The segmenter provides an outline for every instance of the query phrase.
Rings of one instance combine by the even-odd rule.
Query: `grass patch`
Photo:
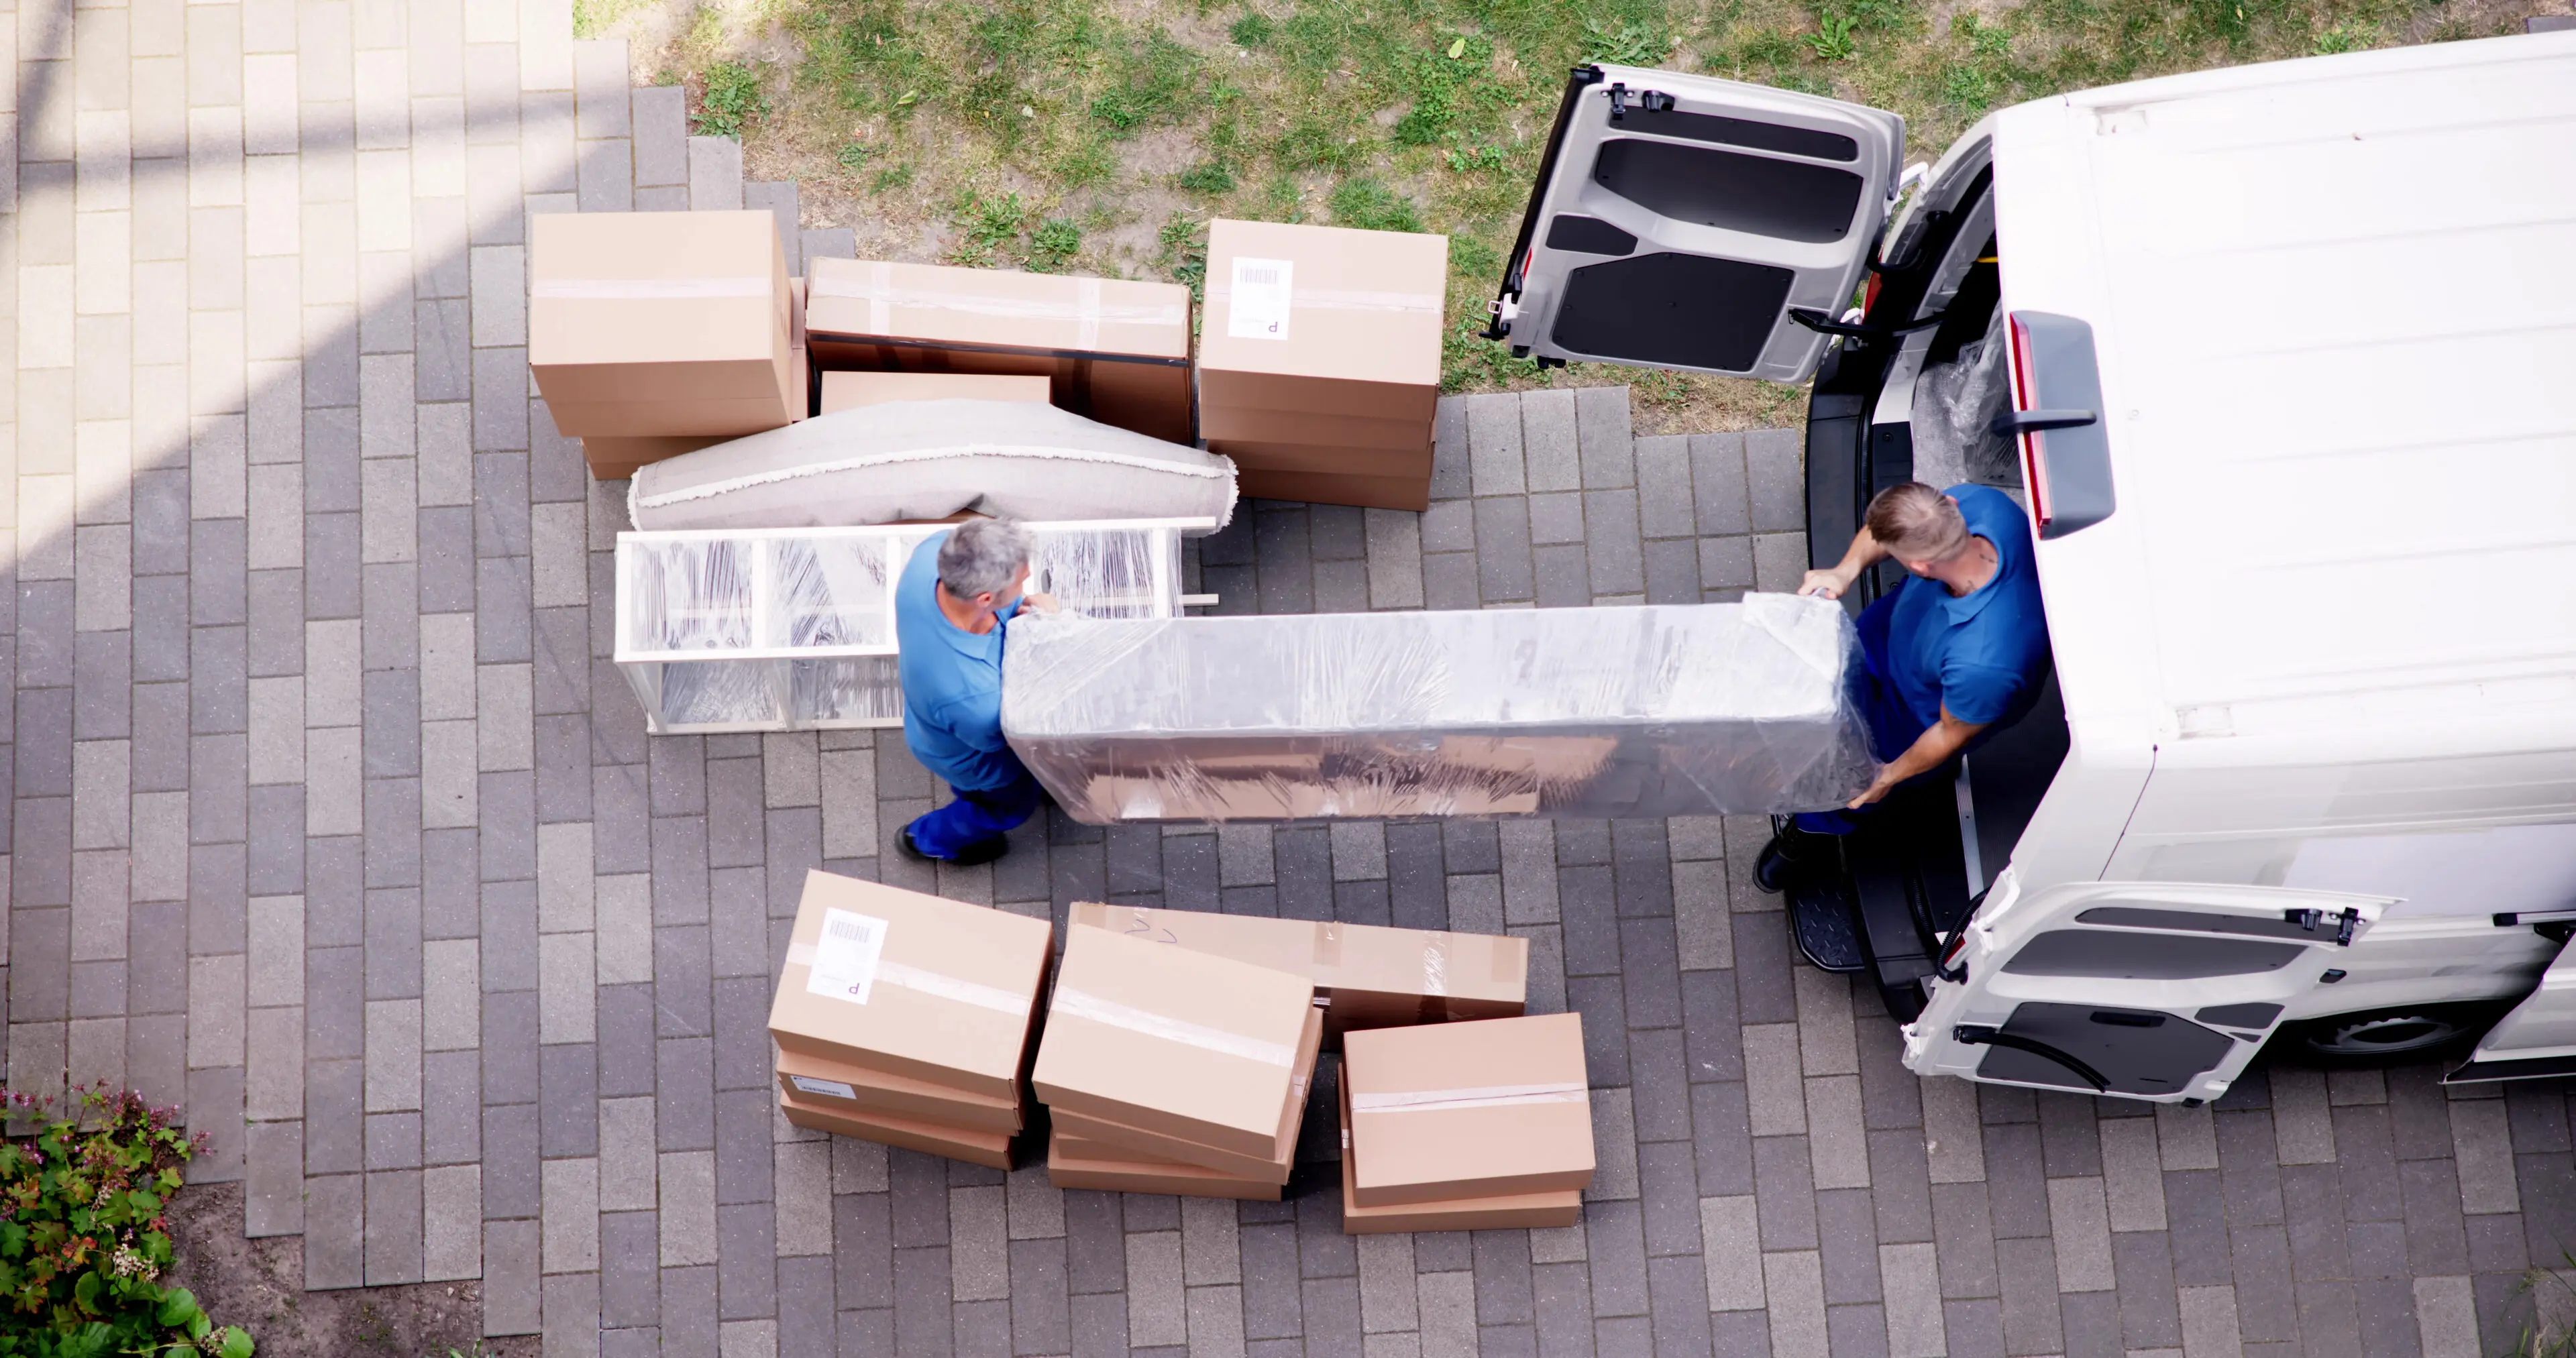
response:
[[[696,90],[700,131],[741,134],[755,175],[800,179],[812,221],[858,226],[862,252],[1202,282],[1205,221],[1216,216],[1442,231],[1453,239],[1444,383],[1455,391],[1625,381],[1636,384],[1642,419],[1794,419],[1798,393],[1754,384],[1606,369],[1541,373],[1474,335],[1481,327],[1569,65],[1588,59],[1702,72],[1888,107],[1908,118],[1911,159],[1935,157],[1957,133],[1995,107],[2070,89],[2218,65],[2506,32],[2548,0],[1521,0],[835,0],[766,0],[770,33],[732,38],[708,8],[656,58]],[[578,0],[597,29],[642,0]]]

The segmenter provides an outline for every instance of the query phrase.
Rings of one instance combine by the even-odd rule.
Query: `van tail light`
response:
[[[1870,272],[1865,288],[1861,305],[1864,321],[1873,313],[1884,283],[1884,275],[1875,269]]]
[[[2090,325],[2075,318],[2043,312],[2017,311],[2008,314],[2013,409],[1995,418],[1990,432],[2017,439],[2038,536],[2044,540],[2059,538],[2108,518],[2116,508],[2096,351]]]

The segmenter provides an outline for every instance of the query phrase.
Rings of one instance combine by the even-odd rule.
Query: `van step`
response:
[[[1859,973],[1867,968],[1867,957],[1856,929],[1853,910],[1842,886],[1838,883],[1791,886],[1786,895],[1786,911],[1793,937],[1802,955],[1818,969],[1837,974]]]

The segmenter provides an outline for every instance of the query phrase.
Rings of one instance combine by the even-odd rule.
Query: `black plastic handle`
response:
[[[2090,410],[2040,410],[2008,411],[1998,415],[1990,424],[1990,432],[1998,436],[2009,437],[2029,432],[2090,426],[2099,422],[2098,412]]]

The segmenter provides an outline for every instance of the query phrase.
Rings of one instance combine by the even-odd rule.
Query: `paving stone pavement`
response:
[[[794,258],[849,251],[847,231],[799,230],[792,185],[744,183],[733,143],[687,136],[680,90],[629,90],[622,43],[571,41],[568,0],[141,0],[91,6],[18,0],[10,25],[15,175],[0,192],[9,382],[6,626],[6,1072],[24,1090],[105,1077],[178,1104],[213,1141],[194,1178],[245,1180],[248,1234],[301,1237],[310,1288],[482,1278],[489,1334],[542,1333],[547,1354],[1504,1353],[2382,1355],[2464,1358],[2502,1348],[2516,1275],[2576,1239],[2566,1086],[2447,1097],[2430,1070],[2252,1076],[2216,1108],[2181,1110],[1914,1080],[1872,995],[1792,963],[1779,910],[1744,880],[1759,823],[1405,822],[1229,828],[1033,826],[995,866],[933,874],[886,849],[938,790],[895,740],[864,732],[650,739],[608,656],[615,495],[590,484],[525,379],[525,218],[533,212],[754,205],[778,211]],[[1355,1238],[1340,1233],[1327,1119],[1314,1119],[1292,1202],[1251,1204],[1053,1191],[1036,1168],[1004,1174],[802,1133],[775,1118],[763,1022],[802,872],[815,865],[1058,919],[1080,898],[1515,933],[1533,940],[1535,1007],[1585,1013],[1602,1170],[1577,1228]],[[1696,601],[1792,583],[1804,556],[1794,433],[1632,438],[1624,388],[1444,400],[1433,510],[1420,515],[1264,503],[1193,550],[1193,584],[1240,612]]]

